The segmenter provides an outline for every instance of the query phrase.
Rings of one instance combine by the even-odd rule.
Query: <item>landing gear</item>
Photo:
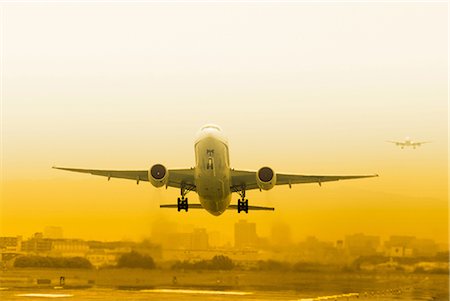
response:
[[[239,214],[242,210],[243,211],[246,213],[248,213],[248,199],[245,199],[245,187],[242,187],[240,191],[238,191],[238,192],[242,199],[238,199],[238,204],[237,209]]]
[[[248,213],[248,199],[244,200],[238,199],[238,207],[237,205],[238,213],[240,213],[241,211],[245,211],[243,212]]]
[[[188,198],[185,198],[186,194],[190,191],[194,189],[192,186],[189,186],[185,184],[182,184],[180,194],[181,192],[181,199],[180,196],[177,200],[177,208],[179,213],[182,210],[188,211]]]
[[[177,199],[177,208],[179,212],[182,210],[188,211],[188,198],[187,198],[182,197]]]

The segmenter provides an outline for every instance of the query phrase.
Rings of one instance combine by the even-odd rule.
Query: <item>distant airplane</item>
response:
[[[405,147],[412,147],[414,150],[417,146],[418,147],[425,143],[429,143],[432,141],[427,141],[417,142],[413,141],[408,137],[406,137],[404,141],[387,141],[387,142],[396,144],[396,145],[401,147],[402,150]]]
[[[211,124],[207,124],[201,128],[197,135],[194,146],[196,163],[195,167],[184,169],[167,169],[163,164],[155,164],[148,170],[101,170],[53,167],[54,168],[69,171],[93,174],[109,178],[121,178],[135,180],[138,185],[140,181],[148,181],[157,188],[162,186],[179,188],[181,195],[178,199],[177,204],[160,205],[161,208],[177,208],[178,211],[192,209],[205,209],[213,215],[218,216],[228,209],[237,209],[238,213],[250,210],[275,210],[271,207],[249,206],[246,197],[246,191],[254,189],[265,190],[271,189],[276,185],[287,185],[308,183],[318,183],[320,186],[322,182],[374,177],[379,175],[324,176],[320,175],[303,175],[277,174],[269,167],[263,167],[256,171],[236,170],[230,167],[228,142],[219,126]],[[188,204],[188,198],[184,197],[192,190],[199,195],[200,204]],[[237,205],[230,205],[232,192],[238,193],[241,198],[238,201]]]

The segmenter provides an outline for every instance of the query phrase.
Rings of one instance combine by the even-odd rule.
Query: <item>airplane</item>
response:
[[[408,137],[406,137],[404,141],[385,141],[387,142],[396,144],[396,145],[401,147],[401,149],[404,149],[404,147],[413,147],[413,149],[415,149],[423,144],[428,143],[432,142],[431,141],[427,141],[417,142],[413,141]]]
[[[168,169],[162,164],[154,164],[149,170],[104,170],[57,167],[52,168],[68,171],[85,173],[112,178],[120,178],[134,180],[138,185],[140,181],[148,181],[155,187],[171,187],[180,189],[180,196],[175,204],[160,205],[161,208],[176,208],[180,211],[191,209],[205,209],[211,214],[217,216],[222,214],[228,209],[237,209],[238,213],[245,212],[246,214],[250,210],[264,210],[273,211],[274,207],[250,206],[246,197],[246,192],[253,189],[269,190],[278,185],[288,185],[290,189],[293,184],[316,183],[320,185],[324,182],[374,177],[379,175],[352,175],[348,176],[322,175],[300,175],[280,173],[276,173],[272,168],[265,166],[256,171],[237,170],[230,167],[229,149],[228,142],[220,127],[212,123],[202,126],[197,135],[194,146],[195,154],[195,167],[183,169]],[[199,195],[200,204],[189,204],[186,195],[192,191]],[[231,204],[231,193],[237,193],[240,197],[236,205]]]

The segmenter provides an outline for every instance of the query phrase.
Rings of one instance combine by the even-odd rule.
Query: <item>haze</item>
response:
[[[219,230],[232,237],[234,223],[241,218],[257,222],[259,234],[267,235],[272,225],[282,221],[290,225],[295,239],[311,235],[332,240],[357,232],[386,236],[393,234],[431,238],[442,243],[448,242],[447,157],[448,133],[447,76],[448,56],[447,3],[363,3],[359,4],[259,3],[232,3],[60,4],[1,4],[2,42],[2,156],[1,235],[30,235],[51,224],[63,227],[65,236],[92,239],[138,239],[149,237],[158,220],[174,221],[185,227],[199,226],[212,230]],[[276,207],[275,213],[252,212],[245,216],[230,210],[218,219],[202,211],[185,213],[159,209],[160,204],[176,203],[177,189],[155,189],[150,184],[100,178],[51,170],[52,165],[92,168],[143,169],[160,162],[169,168],[194,166],[193,138],[200,126],[210,122],[219,124],[229,138],[231,163],[235,168],[255,170],[266,165],[277,171],[304,174],[380,174],[380,178],[315,185],[298,185],[292,188],[277,187],[268,192],[251,191],[247,194],[251,203]],[[402,150],[383,141],[406,138],[434,141],[416,150]],[[199,202],[195,194],[189,194],[190,202]]]

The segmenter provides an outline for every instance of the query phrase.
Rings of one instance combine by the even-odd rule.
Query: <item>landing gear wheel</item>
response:
[[[183,198],[178,198],[177,203],[177,207],[178,211],[185,210],[187,213],[188,209],[188,198],[187,198],[181,197]]]
[[[237,205],[238,213],[240,213],[241,211],[245,211],[243,212],[248,213],[248,199],[243,200],[239,199],[238,200],[238,207]]]
[[[246,213],[248,213],[248,199],[245,198],[246,194],[246,192],[245,185],[243,185],[240,190],[235,191],[240,194],[241,199],[238,199],[238,204],[237,206],[238,212],[239,214],[242,210],[243,211]]]
[[[188,212],[188,198],[185,198],[185,196],[188,192],[193,190],[195,187],[184,184],[182,184],[181,187],[180,193],[181,195],[182,196],[177,199],[177,208],[179,212],[182,210],[186,210],[184,211]]]

